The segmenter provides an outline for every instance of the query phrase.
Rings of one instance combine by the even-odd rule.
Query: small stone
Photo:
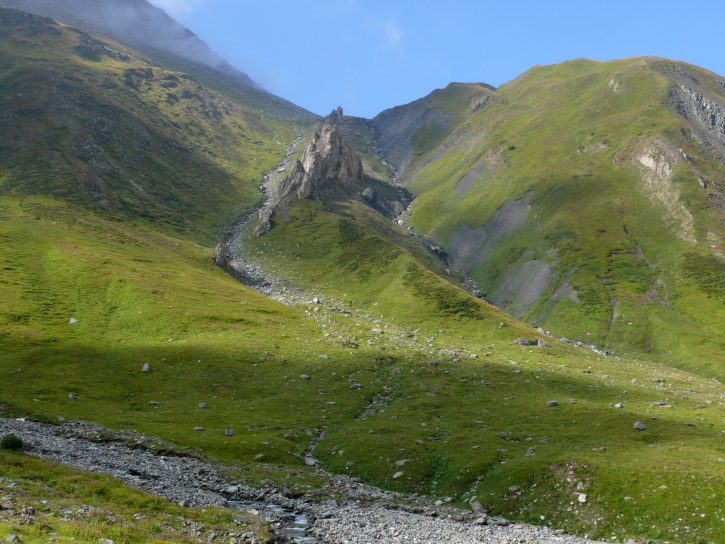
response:
[[[78,320],[74,318],[70,318],[68,323],[70,324],[74,324],[78,322]],[[16,536],[17,538],[17,535],[9,535],[12,536]]]
[[[443,505],[443,501],[441,500],[436,500],[434,504],[435,506],[439,506]]]
[[[583,504],[587,502],[587,495],[583,493],[580,493],[577,498],[578,502]]]
[[[321,355],[320,354],[319,358],[322,359],[326,360],[329,359],[329,356],[325,354]]]
[[[474,513],[478,515],[482,515],[486,514],[486,512],[480,502],[474,501],[470,503],[470,504]]]
[[[393,475],[393,479],[397,479],[401,477],[404,473],[405,472],[399,471]]]
[[[200,404],[199,402],[198,408],[202,409],[206,409],[208,408],[208,404],[205,402],[201,402]]]
[[[183,500],[179,502],[179,506],[180,506],[183,508],[188,508],[190,505],[190,501],[187,499],[183,499]]]
[[[487,521],[489,525],[501,526],[504,527],[509,525],[510,523],[508,520],[502,517],[492,517],[494,518],[489,518]]]
[[[415,443],[419,445],[423,445],[424,443],[424,441],[420,439],[416,439],[415,442]]]
[[[642,421],[638,421],[634,423],[633,428],[634,430],[639,431],[644,431],[647,429],[646,425],[641,422]]]
[[[114,541],[110,539],[101,538],[100,540],[99,538],[99,544],[114,544]]]
[[[623,408],[623,403],[618,403],[613,406],[618,409]]]
[[[225,491],[225,493],[232,495],[237,493],[240,491],[240,487],[235,485],[230,485],[232,486],[227,487]]]
[[[358,383],[353,383],[350,387],[351,390],[358,390],[362,388],[362,385]]]
[[[235,435],[235,431],[231,428],[225,430],[225,436],[229,436],[230,437]]]
[[[313,299],[313,303],[316,304],[320,303],[319,302],[319,298],[318,297],[314,297]]]
[[[559,406],[559,403],[557,401],[553,400],[550,400],[546,402],[549,407],[555,407]]]
[[[204,427],[196,426],[198,427],[194,427],[194,431],[198,431],[201,432],[205,431],[205,429]]]
[[[474,522],[474,524],[479,525],[485,525],[486,523],[486,518],[484,517],[478,517]]]
[[[306,456],[304,460],[305,461],[305,465],[310,466],[316,466],[319,462],[317,459],[311,456]]]
[[[264,456],[264,454],[260,454],[262,453],[255,455],[255,460],[261,460]]]
[[[527,451],[526,456],[532,456],[536,455],[536,447],[534,446],[530,447],[529,447]]]
[[[508,488],[510,492],[514,492],[518,490],[519,489],[518,486],[511,486]]]
[[[142,368],[142,372],[145,373],[150,373],[150,365],[149,363],[145,363]]]
[[[310,376],[306,374],[302,374],[298,377],[302,380],[304,380],[306,381],[310,380]]]

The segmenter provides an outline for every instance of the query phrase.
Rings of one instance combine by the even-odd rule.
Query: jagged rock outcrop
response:
[[[344,185],[363,180],[363,167],[361,157],[344,142],[339,125],[343,115],[342,107],[338,107],[325,120],[321,127],[314,133],[312,142],[306,147],[301,161],[297,160],[291,170],[290,174],[281,182],[272,198],[271,203],[260,211],[260,223],[254,231],[257,236],[262,236],[271,230],[271,219],[275,213],[285,209],[293,199],[320,198],[322,193],[331,181]]]

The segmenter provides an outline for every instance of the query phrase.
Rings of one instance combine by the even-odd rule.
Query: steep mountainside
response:
[[[144,0],[0,0],[0,5],[51,17],[63,23],[101,33],[121,41],[145,53],[155,61],[167,67],[188,73],[245,106],[251,106],[262,112],[288,119],[313,119],[314,114],[266,91],[245,74],[234,67],[214,52],[197,36],[163,11]]]
[[[0,125],[0,191],[5,194],[54,196],[116,217],[153,222],[154,228],[210,242],[244,210],[256,206],[261,199],[259,185],[263,176],[286,152],[285,141],[292,141],[295,128],[284,120],[263,119],[260,113],[240,106],[205,87],[186,74],[165,68],[113,41],[101,41],[81,31],[55,24],[52,20],[2,8],[0,17],[3,39],[0,45],[0,86],[3,121]]]
[[[605,63],[582,60],[537,67],[495,91],[476,85],[452,85],[412,104],[384,112],[374,119],[380,143],[389,160],[401,168],[400,180],[417,197],[407,216],[407,224],[439,241],[454,264],[474,279],[491,302],[536,326],[622,354],[637,354],[722,377],[725,340],[725,209],[722,182],[725,165],[725,79],[704,70],[665,59],[637,58]]]

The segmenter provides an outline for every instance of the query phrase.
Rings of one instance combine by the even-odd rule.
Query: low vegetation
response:
[[[43,461],[20,453],[0,450],[0,536],[14,534],[24,543],[56,542],[61,543],[72,542],[94,544],[108,540],[121,544],[174,542],[183,543],[205,541],[212,533],[246,542],[267,542],[271,536],[269,529],[260,519],[247,513],[212,507],[192,509],[170,504],[163,498],[150,496],[140,491],[128,487],[118,480],[108,476],[71,469],[62,465]]]

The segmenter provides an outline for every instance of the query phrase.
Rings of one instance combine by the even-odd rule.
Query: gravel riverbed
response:
[[[343,544],[385,544],[389,543],[448,544],[488,543],[507,544],[583,544],[593,542],[544,527],[510,523],[500,518],[490,518],[484,513],[474,513],[424,499],[386,492],[345,476],[335,476],[324,491],[296,497],[286,490],[254,488],[229,481],[217,467],[194,457],[156,454],[135,444],[125,436],[112,433],[96,425],[78,421],[52,425],[17,419],[0,419],[0,436],[15,434],[23,439],[27,453],[82,469],[114,475],[132,486],[183,505],[198,507],[208,505],[245,509],[264,517],[277,531],[279,542]]]

